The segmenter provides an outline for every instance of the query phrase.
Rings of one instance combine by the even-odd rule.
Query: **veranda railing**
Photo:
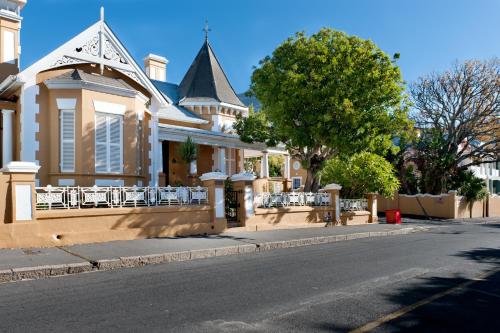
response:
[[[286,192],[276,193],[264,192],[262,193],[257,193],[255,197],[255,201],[258,207],[276,207],[299,206],[326,206],[330,205],[331,198],[329,193],[315,193],[293,192]]]
[[[341,211],[364,211],[368,210],[368,203],[367,199],[340,199],[340,207]]]
[[[263,193],[257,193],[255,197],[255,202],[257,206],[266,208],[273,207],[302,206],[329,206],[331,201],[331,197],[329,193],[323,192],[316,193],[306,192],[285,192],[275,193],[265,192]],[[340,207],[341,211],[360,211],[368,209],[368,203],[367,199],[340,199]]]
[[[54,187],[50,186],[36,188],[36,209],[41,210],[61,209],[98,208],[141,207],[171,205],[183,205],[204,204],[208,203],[208,189],[205,187],[150,187],[102,187],[98,186],[88,187]]]

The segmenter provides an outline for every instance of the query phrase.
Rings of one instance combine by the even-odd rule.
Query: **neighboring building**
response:
[[[144,59],[144,70],[139,66],[104,20],[102,12],[100,20],[19,73],[21,11],[27,0],[5,0],[0,3],[0,53],[2,61],[0,68],[0,107],[2,111],[1,146],[2,165],[15,161],[36,162],[40,167],[37,177],[37,186],[81,186],[102,185],[128,186],[196,184],[199,175],[218,170],[230,175],[243,172],[243,158],[267,150],[264,145],[242,143],[232,129],[236,115],[247,116],[248,110],[235,93],[207,38],[183,79],[179,85],[167,82],[167,58],[151,54]],[[194,176],[189,174],[187,165],[179,158],[178,146],[190,136],[200,149]]]
[[[488,191],[493,194],[500,194],[500,162],[496,162],[492,163],[484,163],[478,166],[473,166],[469,168],[478,177],[484,179],[487,185]]]

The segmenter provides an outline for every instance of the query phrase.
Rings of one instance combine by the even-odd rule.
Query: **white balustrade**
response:
[[[258,207],[277,207],[300,206],[329,206],[331,199],[330,194],[325,192],[315,193],[293,192],[283,192],[277,193],[263,192],[255,194],[255,202]]]
[[[54,187],[50,186],[36,188],[36,204],[37,210],[66,209],[93,208],[139,207],[171,205],[199,205],[208,203],[208,188],[204,187],[139,187],[135,186],[131,187],[100,187],[96,186],[90,187]]]
[[[341,211],[361,211],[368,210],[368,203],[367,199],[340,199],[340,205]]]

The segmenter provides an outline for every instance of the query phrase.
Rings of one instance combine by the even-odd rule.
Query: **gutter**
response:
[[[20,82],[18,79],[17,75],[10,75],[1,83],[0,84],[0,96],[5,92],[14,86],[14,84]]]

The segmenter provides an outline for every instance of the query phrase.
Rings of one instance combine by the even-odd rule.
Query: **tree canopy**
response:
[[[358,198],[363,197],[368,193],[379,193],[387,197],[392,197],[399,187],[399,182],[395,174],[395,170],[391,163],[386,160],[382,157],[373,153],[363,152],[347,158],[336,157],[327,161],[321,173],[321,178],[327,183],[336,183],[342,185],[342,196],[348,198]]]
[[[455,63],[451,69],[442,73],[434,73],[421,78],[410,86],[411,98],[415,108],[414,119],[421,132],[420,139],[409,148],[416,151],[407,155],[406,159],[413,160],[421,173],[421,191],[429,193],[440,193],[450,190],[456,177],[470,166],[477,165],[487,162],[492,163],[500,160],[500,59],[495,58],[487,61],[468,61],[461,63]]]
[[[264,142],[271,146],[281,143],[285,144],[292,157],[297,158],[308,171],[305,190],[314,190],[318,189],[318,173],[326,160],[334,156],[351,154],[363,151],[371,151],[381,153],[394,148],[392,140],[395,136],[401,136],[410,125],[407,116],[406,100],[403,93],[404,87],[399,69],[393,60],[372,42],[345,33],[324,28],[309,37],[304,33],[298,33],[289,38],[276,48],[271,56],[265,57],[254,71],[252,76],[251,91],[262,104],[262,111],[246,118],[239,118],[235,127],[244,142]]]

